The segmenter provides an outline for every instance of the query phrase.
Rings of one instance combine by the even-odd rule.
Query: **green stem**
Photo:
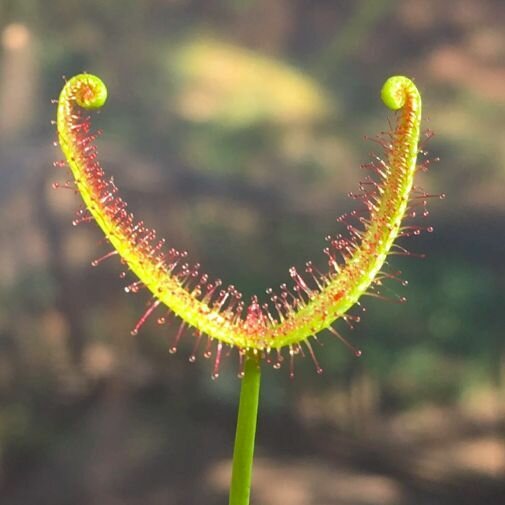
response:
[[[245,363],[244,374],[242,379],[233,458],[231,485],[230,490],[229,505],[249,505],[251,485],[252,468],[254,452],[261,373],[258,357],[248,356]]]

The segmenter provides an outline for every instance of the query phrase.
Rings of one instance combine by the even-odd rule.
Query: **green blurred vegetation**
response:
[[[265,370],[262,404],[264,423],[259,432],[259,456],[292,459],[293,455],[323,454],[335,432],[343,454],[327,454],[326,464],[352,453],[354,469],[377,472],[404,487],[389,499],[375,492],[373,503],[493,503],[495,481],[453,486],[442,479],[457,478],[436,469],[424,474],[403,457],[438,433],[456,444],[479,432],[494,442],[473,458],[490,466],[458,466],[456,455],[443,468],[491,479],[505,473],[505,453],[503,448],[505,357],[503,329],[505,178],[505,117],[503,7],[499,1],[432,0],[336,2],[151,0],[147,1],[3,0],[0,4],[0,206],[3,218],[0,222],[0,493],[8,504],[203,503],[220,503],[222,486],[205,480],[212,465],[230,455],[237,387],[235,356],[227,360],[221,380],[210,381],[210,363],[201,357],[194,366],[186,363],[193,337],[175,357],[167,353],[174,326],[157,327],[154,318],[136,339],[128,334],[146,301],[144,292],[132,298],[122,292],[121,266],[112,261],[93,270],[88,263],[105,251],[95,228],[70,224],[79,199],[70,192],[50,192],[50,182],[67,177],[50,166],[60,155],[52,149],[54,108],[50,101],[60,91],[62,77],[86,70],[102,76],[109,88],[110,101],[94,122],[106,132],[99,142],[101,157],[137,216],[154,226],[169,245],[185,250],[209,272],[251,295],[288,281],[287,268],[312,259],[324,270],[324,236],[339,230],[335,218],[355,205],[346,195],[364,175],[359,167],[378,146],[362,138],[387,128],[387,113],[377,96],[385,77],[399,72],[414,77],[423,94],[427,127],[437,133],[425,148],[441,160],[417,181],[431,193],[448,193],[445,200],[432,199],[426,221],[436,232],[401,242],[411,251],[427,253],[427,259],[391,257],[391,269],[400,269],[409,286],[389,282],[390,293],[408,297],[406,305],[365,299],[361,323],[352,332],[343,324],[338,328],[365,353],[359,361],[328,333],[316,351],[326,373],[318,377],[308,359],[296,361],[296,381],[290,382],[285,371]],[[370,469],[359,460],[361,444],[374,454],[388,447],[398,463]],[[59,492],[47,486],[62,471]],[[290,430],[306,434],[288,441]],[[174,472],[164,481],[167,465]],[[208,483],[195,489],[195,480]]]

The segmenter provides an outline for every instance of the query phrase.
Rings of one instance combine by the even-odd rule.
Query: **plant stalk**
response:
[[[252,470],[255,442],[260,386],[261,372],[258,358],[254,356],[245,356],[244,376],[241,381],[241,388],[237,421],[233,458],[231,484],[230,488],[229,505],[249,505],[251,485]]]

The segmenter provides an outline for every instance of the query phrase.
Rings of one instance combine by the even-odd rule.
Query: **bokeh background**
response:
[[[63,78],[85,70],[103,76],[111,98],[94,123],[106,132],[99,140],[101,158],[136,214],[213,275],[251,295],[289,280],[288,267],[312,259],[322,266],[325,234],[338,232],[337,216],[356,205],[346,194],[356,189],[364,164],[377,146],[363,138],[386,129],[389,114],[377,97],[385,77],[399,72],[413,77],[424,95],[425,126],[436,132],[426,149],[441,160],[417,180],[429,193],[447,193],[447,199],[430,201],[430,216],[419,224],[436,230],[402,243],[411,250],[428,254],[426,259],[392,257],[392,264],[410,284],[391,284],[391,292],[409,298],[403,305],[369,299],[362,323],[345,334],[365,352],[358,360],[330,335],[323,335],[317,353],[325,372],[318,377],[309,358],[298,362],[294,382],[286,371],[265,367],[252,502],[257,505],[372,505],[505,504],[505,342],[504,338],[505,244],[505,4],[498,0],[361,0],[352,2],[330,0],[1,0],[0,11],[0,501],[7,505],[226,504],[239,384],[234,356],[227,360],[218,381],[211,381],[211,363],[201,356],[193,366],[187,360],[192,338],[173,356],[167,352],[175,327],[158,325],[153,317],[135,338],[129,332],[148,300],[147,294],[125,295],[119,262],[112,260],[94,269],[89,262],[107,251],[94,225],[70,225],[80,200],[71,190],[52,191],[51,184],[69,177],[51,164],[62,156],[53,146],[55,105]]]

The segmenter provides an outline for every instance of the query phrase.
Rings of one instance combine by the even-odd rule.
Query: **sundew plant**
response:
[[[84,204],[77,213],[74,223],[96,221],[111,249],[91,264],[95,266],[107,258],[118,256],[135,279],[124,288],[128,292],[137,292],[142,288],[151,294],[149,305],[132,330],[135,335],[148,318],[158,311],[164,310],[157,318],[162,322],[169,319],[175,322],[173,339],[168,351],[174,354],[183,335],[194,334],[194,342],[189,361],[194,362],[199,353],[212,360],[212,378],[218,378],[223,357],[236,350],[241,388],[229,500],[230,505],[245,505],[249,503],[261,370],[264,363],[280,369],[284,362],[293,378],[295,358],[308,355],[314,363],[317,373],[322,373],[312,345],[320,332],[327,330],[351,349],[356,356],[362,355],[333,325],[340,318],[352,325],[359,317],[348,312],[365,296],[385,298],[380,288],[386,279],[403,280],[387,264],[393,254],[408,255],[412,254],[395,242],[398,237],[416,235],[433,228],[406,224],[405,219],[419,214],[427,216],[426,203],[430,195],[413,185],[415,172],[428,169],[429,160],[418,161],[418,155],[424,154],[420,143],[421,97],[412,81],[402,76],[391,77],[384,84],[380,96],[387,107],[398,112],[394,125],[374,139],[382,152],[363,166],[368,173],[360,184],[359,193],[351,195],[360,202],[360,207],[337,219],[343,224],[344,232],[326,238],[327,269],[322,273],[309,261],[302,270],[295,267],[289,269],[290,283],[282,284],[277,291],[268,288],[266,299],[256,296],[246,301],[236,287],[223,285],[220,279],[213,279],[197,265],[189,262],[187,253],[168,246],[142,221],[137,221],[120,196],[115,181],[107,176],[98,159],[95,141],[99,132],[92,132],[90,111],[104,106],[108,91],[100,78],[89,74],[79,74],[67,81],[59,97],[57,108],[58,141],[66,159],[54,165],[69,168],[74,180],[67,184],[80,193]]]

